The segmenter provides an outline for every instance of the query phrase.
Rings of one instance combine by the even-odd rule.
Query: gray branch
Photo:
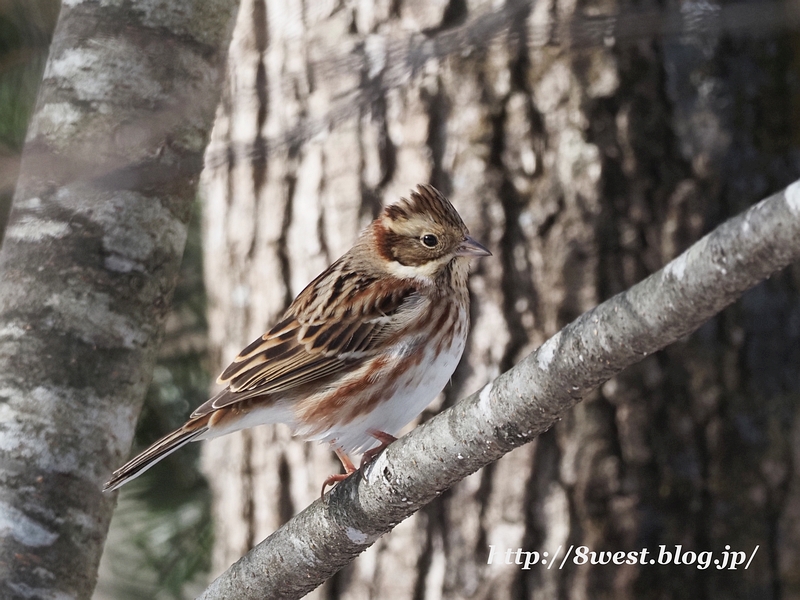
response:
[[[200,599],[297,599],[311,591],[398,524],[455,483],[546,431],[569,409],[613,375],[692,332],[763,279],[800,259],[800,180],[715,229],[658,272],[579,317],[513,368],[483,388],[392,444],[361,474],[349,478],[264,540],[210,585]]]

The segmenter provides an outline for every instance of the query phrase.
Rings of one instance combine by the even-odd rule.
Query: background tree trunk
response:
[[[715,30],[690,37],[569,48],[565,37],[550,45],[558,21],[630,9],[626,3],[488,3],[365,2],[348,9],[270,0],[244,0],[234,35],[227,86],[207,157],[205,231],[211,345],[219,368],[272,323],[296,293],[347,248],[378,210],[420,182],[430,182],[450,196],[474,234],[496,253],[478,264],[472,277],[473,327],[465,359],[433,411],[457,400],[524,356],[576,316],[654,271],[723,219],[791,181],[800,173],[793,130],[799,99],[788,75],[799,73],[790,35],[736,41]],[[688,340],[652,357],[604,386],[547,434],[464,481],[397,528],[311,596],[333,598],[687,597],[699,593],[710,598],[800,596],[800,489],[798,417],[800,341],[797,267],[759,287]],[[217,537],[214,572],[219,572],[317,496],[320,482],[339,467],[326,447],[293,441],[283,427],[264,427],[207,443],[205,460],[215,497]],[[685,551],[760,550],[749,571],[700,570],[687,566],[589,565],[562,570],[486,564],[490,547],[554,552],[559,545],[585,545],[596,552],[682,546]]]
[[[185,241],[186,227],[201,165],[201,155],[212,124],[222,63],[236,6],[233,1],[199,2],[184,0],[155,8],[148,2],[109,3],[69,2],[60,14],[25,149],[14,203],[0,260],[0,397],[3,403],[0,436],[0,595],[4,598],[90,598],[115,496],[101,493],[102,484],[127,455],[137,417],[152,371],[154,357]]]

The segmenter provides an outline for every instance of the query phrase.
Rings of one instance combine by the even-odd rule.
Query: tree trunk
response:
[[[101,485],[128,454],[137,416],[152,373],[154,356],[185,241],[187,223],[201,165],[201,156],[211,127],[235,3],[231,0],[210,3],[184,0],[157,8],[146,2],[111,3],[68,2],[60,14],[23,157],[19,180],[0,261],[0,387],[4,410],[0,432],[0,591],[2,598],[90,598],[115,496],[101,493]]]
[[[342,253],[382,204],[396,200],[418,182],[430,182],[450,196],[474,235],[496,253],[479,263],[472,276],[472,332],[464,360],[434,411],[479,388],[578,315],[654,271],[723,219],[796,178],[800,172],[791,136],[797,98],[790,93],[788,71],[797,69],[788,38],[740,41],[719,35],[568,48],[546,43],[558,20],[630,8],[623,4],[512,3],[362,3],[351,11],[264,0],[247,0],[240,11],[229,62],[228,83],[207,157],[205,232],[211,339],[219,368],[268,327],[303,286]],[[404,523],[311,596],[334,598],[686,597],[700,591],[709,598],[800,594],[797,522],[800,510],[797,466],[798,338],[798,272],[797,268],[759,287],[689,340],[658,354],[611,381],[546,434],[461,483]],[[206,467],[215,493],[217,540],[214,571],[219,572],[318,495],[320,482],[338,466],[327,448],[292,440],[281,426],[254,429],[206,445]],[[487,563],[491,548],[550,552],[581,544],[596,552],[649,549],[657,559],[660,545],[694,551],[759,551],[750,570],[723,571],[683,565],[571,565],[564,569]]]

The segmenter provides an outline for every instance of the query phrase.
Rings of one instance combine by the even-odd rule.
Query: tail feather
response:
[[[113,473],[111,479],[103,486],[103,491],[113,491],[140,475],[168,455],[190,442],[195,440],[208,431],[208,418],[203,418],[188,423],[181,428],[167,435],[156,442]]]

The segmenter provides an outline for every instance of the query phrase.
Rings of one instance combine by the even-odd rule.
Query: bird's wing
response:
[[[337,275],[328,271],[326,279],[313,281],[291,305],[280,322],[242,351],[219,377],[218,382],[228,384],[226,390],[199,407],[191,416],[197,417],[252,397],[281,393],[334,376],[384,351],[394,340],[399,332],[404,331],[420,313],[422,297],[415,285],[392,280]]]

